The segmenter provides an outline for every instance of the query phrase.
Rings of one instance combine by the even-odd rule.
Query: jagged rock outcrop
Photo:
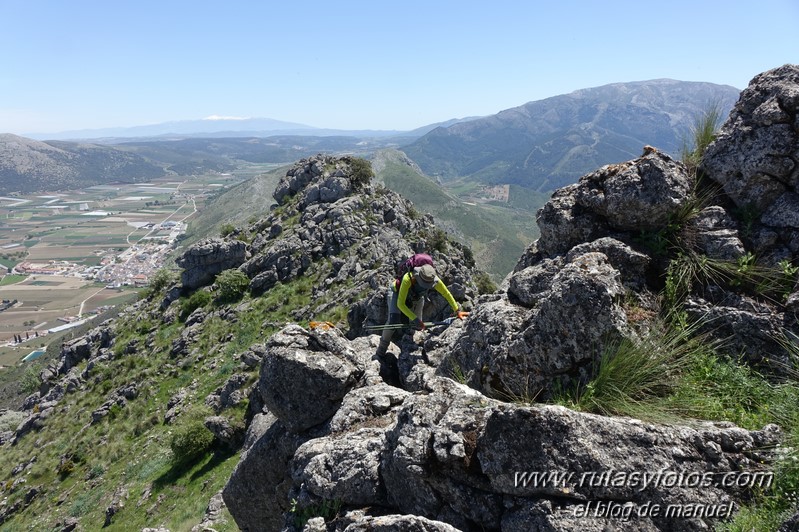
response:
[[[773,256],[775,261],[789,257],[795,261],[799,258],[799,127],[799,65],[785,65],[756,76],[741,94],[738,102],[703,156],[700,167],[710,179],[720,184],[724,192],[746,218],[748,242],[755,254],[762,257]]]
[[[267,343],[258,388],[266,408],[280,418],[289,431],[302,432],[330,418],[336,411],[342,399],[364,373],[357,355],[344,341],[333,334],[322,332],[313,334],[296,325],[291,325],[272,336]],[[303,387],[297,387],[296,382],[304,382]]]
[[[287,431],[283,423],[271,414],[261,423],[265,430],[243,454],[240,461],[223,491],[223,499],[241,530],[259,531],[280,530],[284,523],[284,512],[289,512],[291,501],[288,493],[291,488],[289,463],[298,447],[310,438],[305,435],[300,435]]]
[[[91,423],[97,423],[112,412],[115,406],[119,408],[124,408],[128,401],[135,399],[138,395],[138,389],[135,383],[131,383],[114,391],[100,407],[91,413]]]
[[[191,247],[176,260],[176,264],[183,269],[181,276],[181,281],[185,290],[193,290],[210,283],[218,273],[231,268],[236,268],[245,262],[247,253],[247,246],[244,242],[237,240],[227,240],[212,238],[201,241]]]
[[[558,190],[539,213],[537,219],[541,235],[537,243],[537,251],[546,257],[563,254],[576,245],[621,232],[656,231],[667,225],[671,217],[686,204],[692,185],[692,181],[683,165],[662,152],[654,150],[633,161],[605,166],[581,178],[578,183]]]
[[[241,530],[293,530],[296,514],[310,515],[326,501],[335,501],[342,507],[335,525],[323,525],[320,519],[309,521],[307,530],[358,530],[380,525],[384,530],[585,530],[584,526],[607,526],[608,514],[588,519],[574,517],[601,502],[614,511],[643,512],[632,519],[637,530],[703,530],[709,521],[700,517],[654,517],[645,514],[654,504],[662,508],[693,504],[729,514],[748,496],[749,488],[728,486],[721,480],[728,471],[761,471],[769,456],[764,450],[780,439],[776,426],[752,432],[728,425],[705,424],[697,427],[670,427],[575,412],[556,406],[521,406],[490,399],[474,390],[433,374],[435,368],[419,362],[427,376],[424,393],[410,393],[382,383],[376,375],[375,363],[357,354],[361,344],[347,341],[338,331],[308,331],[288,325],[267,348],[261,379],[274,371],[268,362],[271,349],[280,352],[294,345],[292,384],[301,391],[313,390],[323,360],[335,360],[333,375],[344,359],[360,373],[333,409],[318,410],[316,395],[293,393],[292,408],[264,415],[265,423],[250,428],[258,433],[222,493],[226,503]],[[312,420],[298,425],[297,416],[305,409],[319,413]],[[535,472],[563,474],[559,481],[534,479]],[[271,394],[270,386],[260,386],[256,393]],[[307,353],[308,345],[315,345],[314,358]],[[692,482],[676,482],[689,476]]]
[[[231,376],[224,385],[217,389],[205,399],[205,404],[218,413],[223,410],[227,409],[238,404],[247,397],[246,390],[241,390],[247,382],[248,378],[245,374],[238,373]]]
[[[763,264],[776,270],[788,271],[799,263],[799,127],[799,65],[785,65],[756,76],[742,93],[737,104],[702,158],[701,168],[707,177],[721,186],[725,195],[734,206],[740,235],[745,249],[734,242],[725,246],[734,256],[749,252]],[[788,286],[775,293],[764,294],[768,299],[757,301],[731,290],[716,289],[694,297],[689,305],[688,311],[707,320],[706,332],[717,338],[725,340],[728,352],[735,356],[742,354],[751,362],[771,372],[782,373],[790,356],[781,343],[785,330],[795,335],[798,331],[794,313],[797,290]],[[723,225],[729,228],[733,224],[724,220]]]
[[[63,345],[58,359],[43,370],[40,376],[42,383],[40,393],[43,397],[48,393],[50,384],[60,376],[68,374],[72,368],[82,361],[87,359],[98,351],[110,347],[113,334],[107,323],[91,330],[85,335],[70,341]]]
[[[210,500],[202,521],[191,529],[192,532],[209,532],[215,530],[218,524],[225,522],[222,513],[225,507],[221,493],[216,493]]]
[[[739,234],[736,221],[720,206],[708,206],[700,211],[696,216],[688,221],[688,227],[686,231],[693,235],[695,249],[709,258],[726,261],[735,261],[745,255],[745,249]]]
[[[338,519],[311,518],[305,530],[344,530],[358,522],[363,528],[385,522],[388,530],[418,529],[499,530],[702,530],[735,512],[752,494],[749,486],[722,481],[733,473],[769,478],[772,446],[782,439],[775,425],[751,432],[728,424],[661,425],[575,412],[558,406],[526,406],[501,400],[547,398],[555,388],[586,384],[593,376],[604,347],[624,338],[634,341],[647,330],[672,263],[687,256],[734,265],[767,248],[782,258],[792,258],[791,195],[773,193],[756,221],[732,206],[746,195],[731,184],[719,194],[702,196],[685,166],[656,149],[648,148],[634,161],[606,166],[557,191],[538,216],[542,237],[531,245],[496,293],[480,297],[468,319],[426,336],[406,336],[397,350],[400,389],[383,383],[375,361],[364,358],[374,347],[373,338],[322,340],[319,332],[287,327],[265,348],[260,384],[250,401],[264,405],[249,429],[247,451],[222,494],[239,526],[246,530],[276,529],[295,530],[295,519],[338,501]],[[750,353],[750,363],[764,352],[780,361],[775,334],[794,326],[783,301],[770,300],[745,284],[711,279],[688,280],[681,298],[669,302],[691,317],[713,317],[713,328],[735,338],[731,350]],[[287,180],[282,198],[299,197],[313,206],[323,195],[307,188],[316,178],[310,169],[293,185]],[[352,308],[350,324],[380,320],[377,293]],[[792,68],[784,69],[778,90],[772,76],[757,77],[785,100],[793,91]],[[277,358],[290,369],[294,390],[280,384],[273,362]],[[788,188],[796,178],[786,164],[775,166]],[[290,268],[303,269],[300,257],[283,261]],[[299,389],[325,391],[306,399]],[[396,515],[429,520],[393,522]],[[766,186],[755,183],[738,187],[744,192]],[[557,482],[536,475],[562,473]],[[284,235],[284,226],[270,229],[268,235]],[[761,111],[773,121],[785,116]],[[267,397],[279,389],[281,401]],[[753,86],[749,96],[765,91]],[[459,377],[468,387],[445,377]],[[265,501],[256,507],[244,501]],[[315,415],[298,422],[310,410]],[[753,134],[748,125],[740,134]]]
[[[13,443],[30,432],[41,428],[47,418],[54,414],[55,408],[67,393],[72,393],[80,388],[98,359],[109,359],[109,348],[113,342],[113,334],[109,322],[105,322],[84,335],[63,344],[58,358],[47,365],[40,373],[40,383],[39,390],[28,396],[22,401],[22,410],[26,418],[16,428],[12,437],[5,433],[0,438]],[[84,372],[78,373],[76,366],[84,360],[88,361]]]
[[[446,523],[412,515],[401,515],[397,514],[376,516],[367,515],[362,511],[351,511],[337,518],[337,530],[345,530],[351,532],[458,532],[456,528]],[[308,521],[305,532],[328,532],[329,529],[321,516]]]
[[[454,344],[442,347],[447,368],[457,368],[471,386],[495,397],[547,399],[554,388],[569,389],[590,379],[606,346],[625,337],[635,337],[634,330],[629,326],[625,309],[630,291],[645,293],[658,288],[649,287],[649,278],[655,275],[653,258],[642,252],[638,237],[641,231],[657,232],[688,204],[692,181],[683,165],[657,150],[648,149],[642,157],[630,162],[607,166],[582,178],[579,183],[557,191],[539,213],[540,238],[524,255],[500,292],[478,306]],[[705,245],[712,246],[716,242],[710,234]]]
[[[561,258],[545,260],[518,272],[511,278],[506,296],[480,303],[467,321],[460,336],[453,345],[440,347],[454,359],[470,385],[492,396],[506,398],[546,399],[555,386],[567,388],[577,382],[586,382],[590,377],[596,360],[601,356],[604,343],[624,336],[628,326],[622,303],[626,294],[619,272],[610,263],[606,255],[598,252],[586,252],[567,261]]]
[[[341,304],[351,307],[349,322],[352,338],[363,333],[363,326],[385,322],[385,293],[389,279],[393,278],[396,264],[416,252],[426,252],[432,255],[439,275],[459,302],[467,304],[478,294],[472,279],[475,263],[460,244],[443,239],[430,216],[418,213],[409,202],[394,192],[358,181],[351,166],[352,159],[320,155],[301,161],[290,170],[277,186],[274,197],[280,204],[272,215],[248,228],[252,235],[251,256],[239,269],[251,279],[250,290],[257,294],[267,291],[277,283],[286,283],[302,277],[314,279],[312,299],[316,302],[307,308],[294,309],[294,318],[312,317]],[[425,311],[426,319],[437,319],[449,311],[443,298],[433,298]],[[368,287],[370,293],[364,298],[363,288]]]

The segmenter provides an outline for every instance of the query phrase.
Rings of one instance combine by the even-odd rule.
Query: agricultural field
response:
[[[133,301],[153,273],[163,266],[192,219],[220,191],[241,181],[242,175],[207,175],[178,180],[174,177],[143,184],[114,184],[90,187],[84,190],[0,198],[0,309],[0,368],[15,365],[31,351],[47,344],[49,335],[54,335],[68,324],[80,322],[113,306]]]

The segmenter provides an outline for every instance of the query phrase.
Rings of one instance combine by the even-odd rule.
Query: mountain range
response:
[[[521,185],[541,191],[549,191],[573,182],[582,175],[602,165],[626,160],[639,155],[644,145],[652,145],[668,153],[677,154],[697,116],[714,104],[725,117],[739,96],[739,90],[730,86],[660,79],[640,82],[610,84],[528,103],[490,116],[434,130],[402,149],[428,174],[446,182],[461,178],[488,184],[508,183]]]
[[[110,147],[92,144],[56,141],[44,142],[9,134],[0,134],[0,194],[19,192],[26,193],[45,190],[53,191],[79,188],[112,181],[141,182],[164,175],[163,165],[155,164],[136,154]]]
[[[41,140],[71,140],[169,136],[180,135],[192,135],[213,134],[217,136],[226,136],[230,132],[236,132],[236,136],[255,136],[256,132],[268,134],[276,134],[289,132],[299,134],[304,134],[318,129],[304,124],[281,121],[268,118],[241,118],[212,116],[198,120],[171,121],[162,123],[129,127],[121,127],[94,129],[73,130],[54,133],[33,133],[28,136]]]
[[[52,140],[41,142],[10,135],[0,135],[0,193],[76,187],[101,181],[149,179],[161,172],[183,175],[206,171],[223,171],[241,162],[284,163],[317,153],[354,153],[368,156],[382,148],[401,148],[424,173],[447,186],[457,181],[481,184],[513,184],[546,193],[572,181],[597,166],[625,160],[640,153],[642,146],[648,144],[673,154],[678,151],[696,116],[713,104],[725,117],[738,95],[738,90],[728,86],[663,79],[606,85],[528,103],[487,117],[470,117],[426,126],[409,132],[324,130],[305,125],[268,119],[224,119],[172,122],[150,126],[62,133],[56,138],[94,136],[93,144]]]
[[[141,126],[75,130],[52,133],[32,133],[26,136],[39,140],[90,140],[97,143],[112,144],[125,141],[132,138],[158,140],[173,140],[177,138],[209,138],[293,136],[343,136],[369,138],[394,137],[418,137],[438,127],[447,127],[454,124],[475,119],[470,117],[431,124],[409,131],[387,130],[349,130],[325,128],[319,128],[302,124],[265,118],[242,118],[213,116],[198,120],[171,121],[162,123]]]

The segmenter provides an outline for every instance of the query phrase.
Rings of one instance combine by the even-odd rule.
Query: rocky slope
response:
[[[793,228],[768,215],[793,189],[796,177],[797,67],[787,66],[754,79],[703,162],[710,180],[723,184],[724,177],[711,171],[727,143],[743,134],[763,135],[763,146],[786,146],[773,155],[783,173],[774,176],[785,191],[763,204],[765,213],[748,227],[735,214],[725,189],[713,195],[697,195],[693,178],[682,164],[651,147],[639,159],[601,168],[555,194],[539,216],[542,237],[526,252],[500,292],[479,299],[470,318],[437,336],[405,342],[398,353],[402,389],[386,386],[369,356],[375,340],[365,337],[349,342],[335,331],[307,331],[291,325],[267,341],[256,399],[265,406],[250,425],[249,443],[222,496],[243,530],[292,529],[299,508],[320,516],[331,500],[340,505],[336,519],[326,523],[322,517],[308,521],[303,530],[599,530],[699,530],[733,512],[752,494],[717,481],[727,472],[761,472],[773,458],[765,451],[781,439],[776,425],[752,432],[725,425],[666,426],[578,413],[556,406],[525,406],[496,399],[549,397],[555,388],[587,384],[609,338],[637,340],[646,328],[640,319],[661,310],[653,294],[662,289],[670,267],[686,255],[734,261],[749,252],[769,253],[768,261],[799,260],[791,246]],[[792,329],[790,303],[797,295],[779,301],[744,284],[710,278],[690,283],[683,297],[672,301],[674,313],[713,313],[714,334],[733,329],[744,344],[728,346],[731,352],[749,346],[749,361],[779,374],[788,355],[779,345],[768,345],[769,365],[756,341],[767,334],[756,326],[764,320]],[[735,129],[741,114],[759,116],[769,108],[780,108],[778,135]],[[631,478],[658,470],[676,477],[708,474],[713,482],[645,486]],[[521,485],[518,477],[526,471],[572,473],[563,483]],[[651,514],[651,506],[685,508],[694,503],[688,514]],[[587,482],[600,472],[622,473],[616,482]],[[765,231],[773,235],[766,248],[751,236]],[[469,388],[445,378],[458,368]],[[670,242],[661,253],[651,242],[656,235]],[[314,383],[313,388],[286,386],[285,381]],[[775,119],[772,113],[755,127],[769,128]],[[711,294],[727,304],[708,306]]]
[[[712,357],[728,355],[773,377],[773,386],[794,382],[792,351],[777,339],[780,333],[796,334],[798,236],[790,208],[799,183],[799,67],[788,65],[754,78],[702,162],[705,177],[699,185],[683,165],[654,147],[632,161],[602,167],[555,193],[537,217],[542,236],[530,246],[497,292],[480,295],[469,250],[450,241],[400,196],[372,185],[359,159],[318,156],[296,163],[273,193],[278,205],[268,217],[223,237],[198,243],[181,256],[181,282],[159,287],[119,318],[63,346],[58,362],[43,370],[41,389],[26,399],[18,412],[2,412],[0,420],[21,421],[1,434],[4,501],[0,505],[0,522],[60,529],[115,527],[128,530],[171,523],[170,528],[228,527],[219,518],[222,500],[237,529],[254,531],[703,530],[736,513],[755,496],[790,448],[792,426],[763,423],[748,430],[727,422],[687,421],[664,423],[585,412],[546,402],[567,390],[595,391],[597,372],[609,345],[648,345],[664,325],[683,331],[695,316],[710,334],[727,340]],[[398,359],[399,381],[387,384],[373,355],[378,338],[366,329],[385,320],[385,288],[397,261],[415,251],[430,251],[444,280],[472,315],[445,327],[405,335],[389,352]],[[164,445],[202,413],[198,441],[210,432],[213,441],[187,464],[163,465]],[[98,441],[97,456],[121,434],[131,449],[115,457],[129,466],[108,465],[98,476],[84,448]],[[193,496],[211,500],[204,520],[170,521],[200,480],[208,489]],[[99,510],[79,512],[74,504],[82,487]],[[60,421],[69,417],[83,428],[64,440]],[[447,314],[445,302],[435,299],[428,307],[431,319]],[[143,418],[131,430],[113,422],[128,413]],[[207,473],[227,463],[223,482]],[[310,321],[336,321],[340,327],[311,326]]]
[[[188,472],[179,461],[169,465],[169,442],[199,419],[201,430],[215,434],[212,445],[220,455],[207,466],[191,462],[204,484],[219,487],[220,476],[230,462],[231,450],[242,446],[244,421],[260,411],[261,401],[250,394],[265,347],[258,341],[289,321],[334,321],[355,338],[365,326],[385,323],[385,292],[397,263],[417,251],[432,254],[438,271],[460,303],[468,309],[478,293],[472,277],[479,274],[469,251],[435,227],[430,216],[419,212],[401,196],[370,183],[368,163],[360,159],[319,156],[298,162],[278,184],[273,196],[280,204],[266,217],[249,226],[236,228],[227,238],[208,239],[191,246],[177,261],[182,268],[180,283],[153,290],[148,298],[127,309],[123,315],[62,346],[60,357],[41,372],[39,390],[25,399],[18,411],[1,412],[0,443],[10,446],[0,466],[7,481],[6,501],[0,504],[0,523],[13,518],[32,519],[36,526],[68,526],[76,515],[91,530],[91,511],[69,494],[74,469],[86,469],[94,481],[88,494],[104,501],[108,524],[125,528],[135,522],[153,523],[170,515],[166,501],[181,495],[163,487],[163,477],[182,479]],[[99,438],[102,448],[131,445],[130,463],[154,463],[151,473],[130,474],[130,467],[110,461],[105,452],[87,452]],[[439,319],[450,313],[444,298],[435,296],[426,307],[426,319]],[[47,519],[45,493],[62,498],[63,509]],[[128,497],[140,497],[141,514],[148,505],[146,517],[124,504]],[[75,437],[63,439],[70,422],[78,425]],[[225,300],[225,289],[238,285],[239,292]],[[103,479],[94,479],[92,471],[104,470]],[[225,284],[226,275],[232,275],[234,284]],[[105,493],[104,482],[114,487]],[[120,427],[108,435],[109,426]]]

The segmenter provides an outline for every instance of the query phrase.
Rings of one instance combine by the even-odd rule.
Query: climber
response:
[[[388,325],[407,323],[416,330],[424,330],[423,314],[425,297],[430,289],[434,289],[443,296],[453,310],[453,315],[462,318],[464,314],[444,283],[438,278],[431,257],[425,254],[416,254],[407,260],[400,269],[398,277],[390,283],[387,295]],[[375,357],[383,363],[383,358],[391,341],[397,329],[384,329]]]

